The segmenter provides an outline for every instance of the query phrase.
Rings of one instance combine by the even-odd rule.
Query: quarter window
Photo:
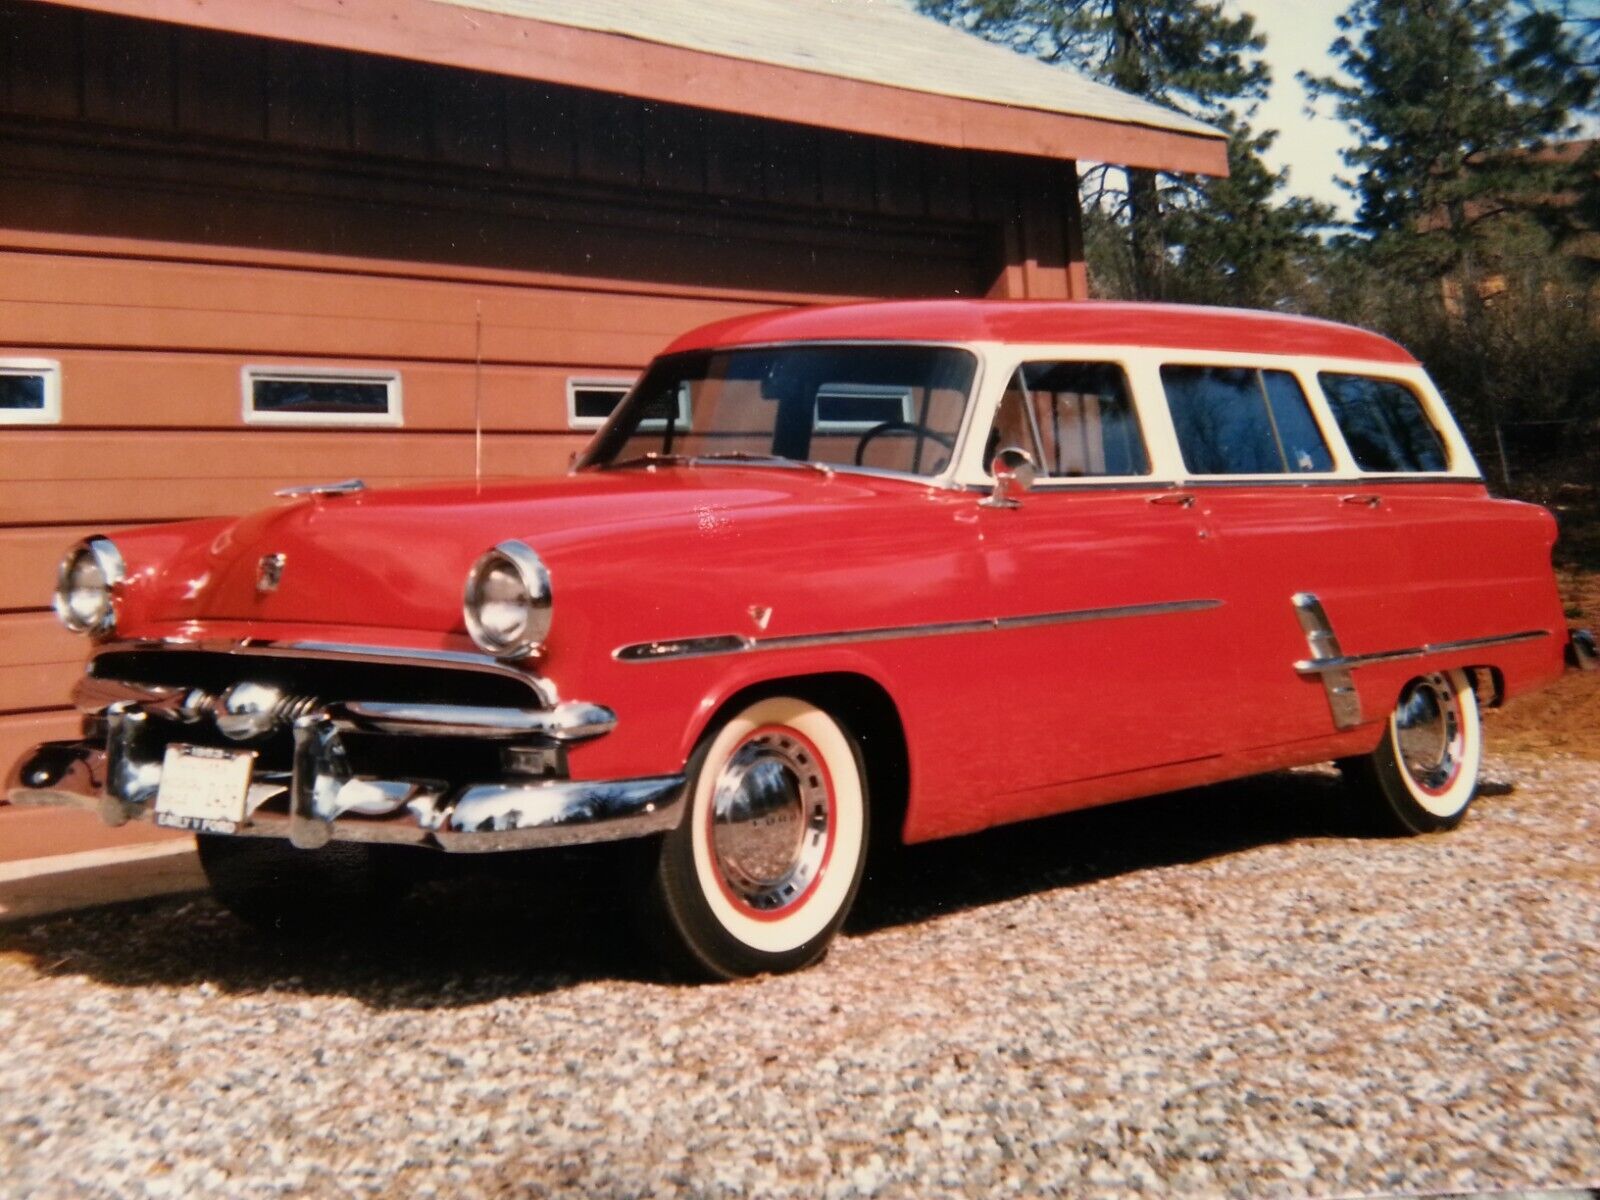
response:
[[[1281,474],[1331,471],[1333,460],[1296,378],[1289,372],[1248,368],[1167,365],[1161,368],[1161,376],[1187,471],[1196,475]]]
[[[54,361],[35,359],[0,359],[0,424],[52,424],[60,421],[60,365]]]
[[[265,367],[246,367],[243,372],[244,416],[247,423],[354,426],[363,425],[397,426],[402,424],[401,389],[399,372]]]
[[[1359,468],[1369,472],[1424,472],[1448,470],[1447,457],[1441,439],[1428,418],[1417,395],[1409,387],[1396,381],[1349,374],[1322,373],[1318,377],[1337,423]]]

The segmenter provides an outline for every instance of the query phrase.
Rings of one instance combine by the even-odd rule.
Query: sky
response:
[[[1338,35],[1334,20],[1345,7],[1343,0],[1233,0],[1233,6],[1254,16],[1259,31],[1268,38],[1264,56],[1274,76],[1272,90],[1253,123],[1257,129],[1278,129],[1279,137],[1267,159],[1272,168],[1288,168],[1287,191],[1331,203],[1342,218],[1353,215],[1356,200],[1335,182],[1335,176],[1353,177],[1340,160],[1339,153],[1354,137],[1352,129],[1326,111],[1318,117],[1306,114],[1307,97],[1296,77],[1301,69],[1317,74],[1332,74],[1336,66],[1327,49]]]

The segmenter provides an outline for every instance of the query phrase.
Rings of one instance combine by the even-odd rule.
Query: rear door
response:
[[[1315,597],[1334,625],[1347,653],[1384,639],[1405,623],[1407,574],[1395,522],[1384,497],[1355,485],[1338,443],[1311,402],[1304,374],[1279,365],[1168,362],[1161,367],[1161,380],[1192,489],[1209,516],[1226,585],[1227,607],[1221,621],[1230,650],[1229,673],[1233,684],[1225,723],[1231,749],[1244,752],[1329,738],[1339,727],[1322,676],[1295,671],[1293,663],[1312,656],[1295,597]]]

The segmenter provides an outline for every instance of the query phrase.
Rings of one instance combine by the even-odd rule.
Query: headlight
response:
[[[552,594],[549,573],[536,553],[520,541],[506,541],[480,556],[467,577],[464,600],[465,623],[474,641],[486,651],[500,658],[521,658],[540,649],[548,633],[551,619]]]
[[[98,635],[109,633],[116,623],[112,589],[124,578],[125,567],[122,557],[112,542],[102,537],[91,537],[79,543],[69,551],[60,564],[53,604],[58,617],[70,631]]]

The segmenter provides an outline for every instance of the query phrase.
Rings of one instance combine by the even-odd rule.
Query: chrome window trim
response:
[[[762,651],[771,651],[905,639],[983,633],[1103,620],[1159,616],[1202,611],[1221,607],[1225,602],[1219,599],[1194,599],[979,619],[756,638],[733,634],[661,639],[624,645],[613,651],[612,658],[622,662],[648,662]]]

